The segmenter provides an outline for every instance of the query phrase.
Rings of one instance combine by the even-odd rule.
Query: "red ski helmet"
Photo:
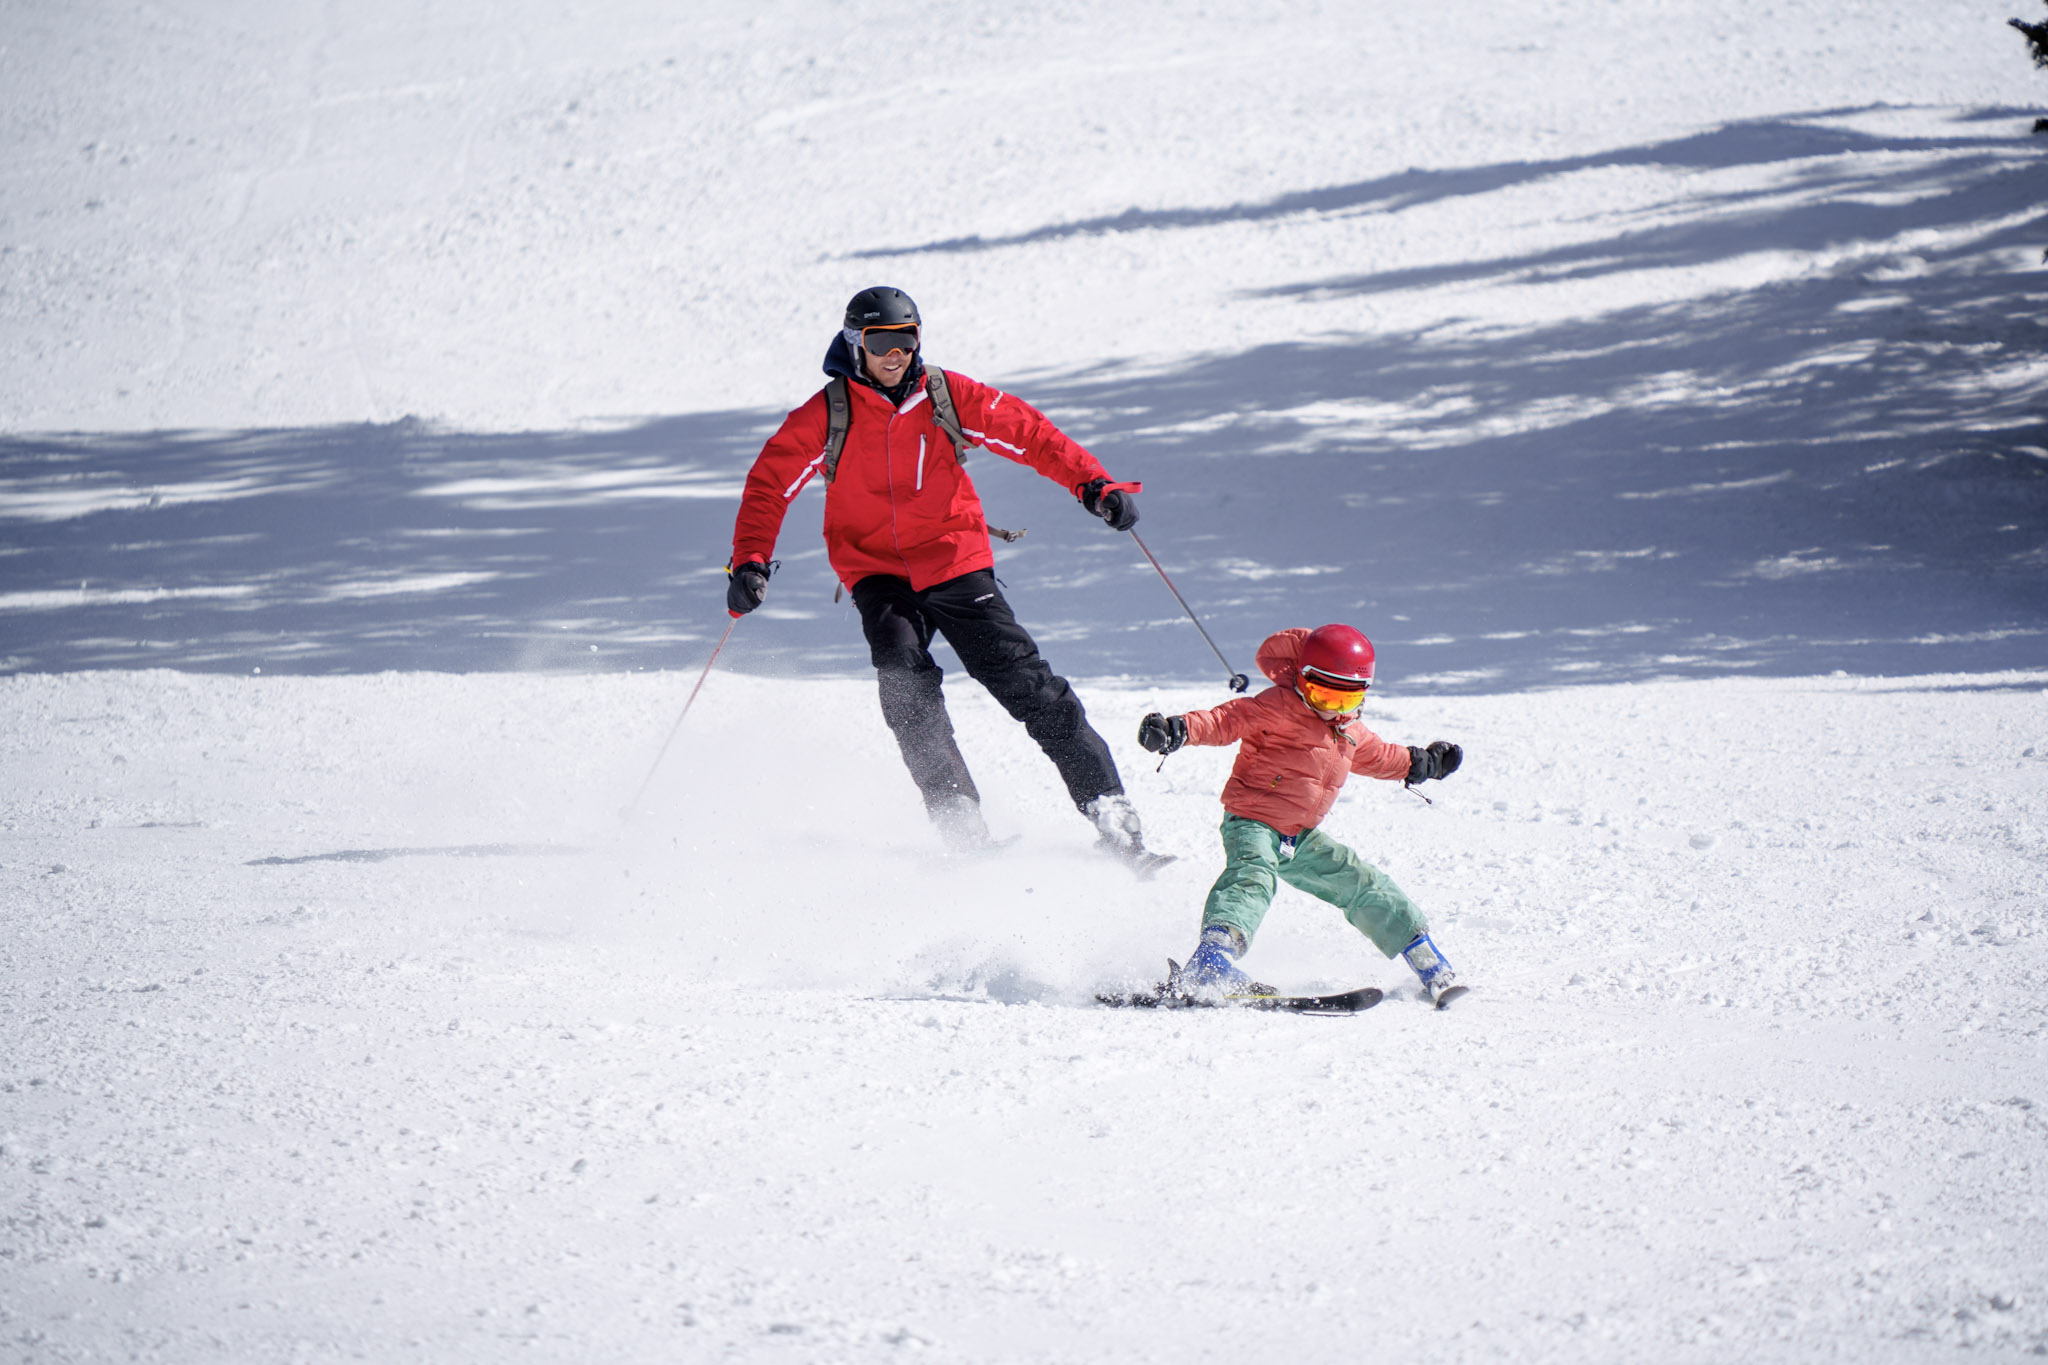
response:
[[[1328,624],[1313,630],[1303,642],[1298,664],[1302,676],[1315,679],[1341,691],[1362,690],[1370,686],[1374,672],[1375,652],[1371,641],[1357,629],[1343,624]]]

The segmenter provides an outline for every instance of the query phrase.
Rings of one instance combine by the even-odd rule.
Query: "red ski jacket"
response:
[[[905,577],[918,590],[995,564],[977,491],[931,411],[919,364],[919,381],[899,410],[877,389],[857,381],[849,382],[850,422],[834,479],[828,488],[823,527],[829,560],[840,581],[849,587],[871,574]],[[789,503],[822,468],[830,421],[823,391],[790,413],[757,457],[747,478],[735,526],[732,563],[770,560]],[[1028,403],[955,372],[946,372],[958,420],[967,436],[995,453],[1029,466],[1071,491],[1107,473],[1099,462]],[[836,343],[826,368],[838,359],[844,374],[843,343]]]
[[[1242,745],[1220,800],[1230,814],[1263,822],[1287,836],[1321,824],[1350,774],[1393,780],[1406,778],[1411,764],[1408,748],[1381,739],[1355,718],[1334,724],[1319,717],[1295,691],[1297,660],[1308,629],[1294,628],[1268,636],[1256,653],[1257,666],[1276,686],[1210,709],[1184,714],[1189,745]]]

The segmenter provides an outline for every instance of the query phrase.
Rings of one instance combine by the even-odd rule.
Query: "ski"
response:
[[[1377,987],[1362,987],[1353,990],[1323,995],[1250,997],[1226,1001],[1232,1007],[1306,1014],[1352,1014],[1371,1008],[1383,999],[1383,992]]]
[[[1218,998],[1205,998],[1170,990],[1163,984],[1143,990],[1098,993],[1096,999],[1100,1004],[1115,1008],[1230,1008],[1274,1012],[1327,1015],[1359,1013],[1376,1005],[1383,999],[1383,992],[1377,987],[1365,987],[1338,993],[1319,995],[1252,995]]]

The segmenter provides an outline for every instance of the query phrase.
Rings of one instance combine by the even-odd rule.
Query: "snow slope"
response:
[[[783,685],[717,674],[635,824],[612,816],[670,719],[675,677],[427,676],[254,680],[140,672],[6,680],[5,931],[5,1326],[26,1359],[498,1359],[892,1359],[920,1343],[947,1360],[1239,1358],[1266,1348],[1443,1359],[1929,1359],[1969,1346],[2018,1355],[2048,1341],[2043,1225],[2048,956],[2039,871],[2048,846],[2048,674],[1670,684],[1379,702],[1371,721],[1390,736],[1458,736],[1472,757],[1427,808],[1389,783],[1350,788],[1329,823],[1418,895],[1476,992],[1437,1015],[1327,907],[1284,891],[1249,961],[1290,986],[1384,985],[1388,1002],[1348,1020],[1096,1011],[1090,992],[1154,971],[1192,942],[1227,754],[1200,750],[1126,768],[1156,843],[1184,859],[1144,886],[1096,860],[1041,756],[979,696],[955,693],[998,828],[1025,838],[999,860],[940,863],[862,683],[817,685],[836,737],[790,722]],[[1213,693],[1092,688],[1090,709],[1120,736],[1141,709],[1214,700]]]
[[[1744,5],[1561,0],[1534,13],[1315,5],[581,5],[148,3],[0,8],[0,1343],[21,1360],[1238,1360],[1262,1354],[1558,1361],[2019,1358],[2048,1352],[2047,497],[2039,84],[2000,4]],[[1247,964],[1288,987],[1384,986],[1387,1003],[1347,1020],[1095,1010],[1095,990],[1147,979],[1192,944],[1228,753],[1141,754],[1136,717],[1220,701],[1220,670],[1140,556],[1033,477],[976,456],[1012,598],[1112,742],[1153,842],[1181,860],[1142,886],[1097,858],[1039,754],[978,690],[951,694],[1004,856],[939,860],[817,546],[818,499],[798,502],[769,606],[741,625],[631,822],[620,818],[725,623],[718,594],[737,483],[765,431],[809,390],[843,298],[880,278],[919,298],[936,360],[1019,390],[1146,489],[1141,529],[1239,668],[1275,626],[1352,619],[1382,646],[1369,722],[1395,740],[1458,739],[1469,763],[1424,805],[1390,784],[1355,784],[1328,823],[1416,894],[1475,992],[1439,1015],[1325,907],[1284,890]]]
[[[1848,17],[1825,0],[1779,0],[1746,14],[1707,4],[1565,0],[1507,19],[1483,10],[1262,2],[1196,9],[1163,3],[763,5],[744,11],[621,0],[601,5],[365,2],[335,13],[313,5],[155,0],[143,7],[8,5],[5,94],[0,427],[29,431],[298,426],[419,416],[470,430],[544,430],[587,419],[792,406],[846,297],[883,273],[921,300],[934,343],[964,372],[1006,379],[1100,363],[1236,356],[1255,346],[1527,325],[1572,294],[1572,316],[1805,277],[1839,257],[1946,252],[1984,235],[1954,212],[1972,171],[2037,164],[2024,132],[2040,86],[2001,4],[1883,0]],[[2004,209],[2030,218],[2038,192]]]
[[[2017,36],[1970,4],[1882,6],[1853,44],[1833,7],[1785,3],[1736,23],[1718,6],[1559,5],[1506,36],[1477,37],[1473,15],[1241,8],[1208,18],[1120,5],[1103,18],[789,6],[746,20],[617,6],[599,27],[568,11],[412,18],[363,9],[339,28],[296,8],[25,12],[9,69],[0,243],[0,507],[15,554],[0,559],[1,666],[42,670],[145,666],[312,671],[681,666],[712,625],[739,474],[781,412],[809,394],[844,298],[880,276],[921,299],[935,360],[1022,392],[1148,491],[1146,537],[1241,655],[1280,620],[1363,616],[1439,688],[1712,675],[2003,669],[2041,664],[2048,509],[2041,143],[2010,103],[2039,93]],[[1075,673],[1201,677],[1210,665],[1143,561],[1030,476],[987,456],[972,464],[997,523],[1032,532],[1002,557],[1029,619]],[[816,538],[815,491],[784,542],[773,635],[749,629],[734,657],[760,671],[861,665]],[[867,73],[878,28],[894,62],[943,53],[925,99],[879,98]]]

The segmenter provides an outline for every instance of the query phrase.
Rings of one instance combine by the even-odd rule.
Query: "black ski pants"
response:
[[[935,631],[952,646],[969,675],[984,686],[1053,761],[1075,805],[1083,809],[1098,796],[1124,791],[1109,748],[1087,720],[1083,705],[1066,680],[1054,674],[1004,599],[991,570],[977,570],[917,591],[902,577],[872,574],[853,585],[852,595],[877,670],[881,709],[929,810],[955,795],[979,802],[979,795],[956,742],[941,688],[943,671],[928,650]]]

